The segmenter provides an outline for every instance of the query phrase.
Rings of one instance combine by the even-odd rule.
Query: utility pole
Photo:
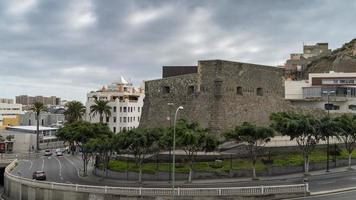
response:
[[[327,94],[327,112],[329,120],[330,120],[330,94],[332,94],[336,92],[334,91],[323,91],[324,94]],[[329,172],[329,160],[330,148],[329,137],[329,133],[326,134],[328,134],[327,137],[327,161],[326,172]]]

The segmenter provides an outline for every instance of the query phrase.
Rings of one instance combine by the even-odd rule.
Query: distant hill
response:
[[[307,78],[308,74],[311,73],[320,73],[332,71],[339,72],[356,72],[356,38],[351,41],[345,44],[340,48],[333,51],[330,54],[316,59],[307,65],[303,73],[305,77],[303,78]]]

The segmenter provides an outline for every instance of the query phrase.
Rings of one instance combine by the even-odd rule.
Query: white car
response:
[[[44,155],[47,156],[51,156],[52,154],[51,150],[47,149],[46,148]]]
[[[63,156],[63,153],[61,149],[56,149],[56,156]]]

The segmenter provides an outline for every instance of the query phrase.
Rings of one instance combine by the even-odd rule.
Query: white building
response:
[[[341,113],[356,113],[356,73],[350,73],[334,72],[332,71],[328,73],[310,73],[308,80],[297,81],[287,80],[285,82],[285,98],[291,101],[294,105],[302,107],[313,108],[318,108],[326,110],[329,108],[330,112]]]
[[[99,115],[90,115],[90,107],[94,104],[94,100],[97,99],[109,101],[108,105],[111,107],[111,116],[104,116],[104,123],[107,123],[111,130],[115,133],[126,130],[130,130],[134,128],[138,127],[140,121],[143,104],[144,94],[144,90],[141,88],[136,88],[122,77],[121,76],[121,80],[101,89],[97,91],[93,91],[87,94],[86,111],[86,120],[92,122],[99,122]]]
[[[21,104],[7,103],[0,103],[0,129],[4,128],[5,126],[12,125],[18,125],[19,123],[19,115],[23,113]]]
[[[17,152],[21,152],[32,151],[35,149],[36,145],[36,137],[37,137],[36,133],[37,127],[35,126],[9,126],[5,130],[1,130],[0,133],[4,138],[8,135],[14,135],[14,151]],[[40,149],[46,149],[51,148],[51,149],[63,147],[64,145],[63,141],[60,141],[56,136],[56,134],[58,130],[58,128],[40,126],[39,129],[39,145]]]

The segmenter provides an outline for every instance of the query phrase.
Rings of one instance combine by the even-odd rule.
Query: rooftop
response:
[[[7,127],[8,129],[13,130],[31,131],[35,131],[37,130],[36,126],[11,126]],[[48,127],[46,127],[40,126],[39,129],[41,131],[57,130],[58,130],[58,128]]]

